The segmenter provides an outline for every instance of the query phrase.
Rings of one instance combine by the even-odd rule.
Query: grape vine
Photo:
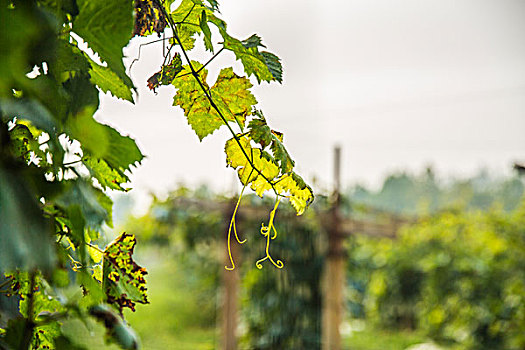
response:
[[[254,75],[259,83],[263,81],[273,81],[282,82],[282,68],[279,58],[273,54],[259,49],[265,47],[260,38],[255,34],[243,41],[228,35],[226,23],[217,17],[218,8],[215,2],[206,3],[196,0],[183,0],[177,8],[170,12],[170,5],[162,4],[157,0],[147,3],[142,1],[140,13],[155,13],[156,18],[155,23],[166,23],[158,33],[163,33],[168,26],[171,30],[170,44],[160,71],[148,78],[148,86],[153,90],[162,85],[172,85],[178,90],[174,98],[174,104],[182,108],[189,124],[201,141],[216,130],[223,126],[227,127],[233,137],[226,142],[225,150],[227,158],[227,165],[237,170],[240,181],[245,186],[249,186],[261,197],[270,189],[276,197],[276,205],[270,214],[270,222],[273,222],[273,216],[281,198],[287,197],[299,216],[313,200],[313,191],[293,170],[295,164],[283,144],[283,135],[269,127],[261,111],[255,108],[257,101],[249,90],[252,86],[251,82],[245,77],[238,76],[231,67],[222,69],[214,85],[210,87],[207,83],[207,66],[224,50],[231,50],[241,62],[247,76]],[[202,34],[206,50],[210,51],[213,55],[205,64],[190,59],[188,52],[194,48],[195,43],[194,34]],[[245,241],[239,241],[234,223],[235,215],[234,211],[228,235],[228,252],[231,264],[227,269],[236,268],[231,254],[230,241],[232,228],[239,245]],[[215,54],[210,24],[217,28],[222,40],[220,49]],[[181,53],[175,53],[169,64],[165,64],[174,46],[177,46]],[[266,248],[267,258],[277,267],[282,268],[283,264],[276,264]],[[143,27],[137,30],[142,33],[149,33],[155,29]],[[239,132],[235,132],[231,122],[239,128]],[[186,65],[182,65],[181,55],[185,58]],[[261,263],[257,262],[257,267],[262,268]]]
[[[283,135],[269,127],[251,91],[251,75],[259,82],[282,82],[282,68],[278,57],[266,50],[259,36],[253,35],[242,41],[228,35],[226,23],[220,17],[216,0],[134,0],[0,0],[0,213],[0,297],[18,304],[18,315],[5,314],[0,308],[0,349],[84,349],[62,326],[75,318],[105,324],[107,339],[126,349],[136,349],[139,341],[124,319],[122,310],[147,303],[146,270],[134,261],[133,252],[137,241],[131,233],[122,233],[104,248],[103,226],[112,226],[112,203],[107,191],[129,191],[129,173],[142,162],[144,156],[133,139],[92,118],[99,105],[99,92],[134,103],[136,89],[123,64],[123,49],[134,36],[147,36],[156,32],[163,47],[162,63],[159,70],[145,82],[151,90],[170,85],[176,89],[173,105],[181,107],[189,124],[201,141],[225,125],[233,136],[225,144],[226,164],[235,170],[243,187],[236,209],[239,205],[245,188],[249,187],[261,197],[270,191],[275,196],[276,204],[270,214],[268,226],[262,225],[261,232],[267,241],[265,257],[257,262],[257,268],[266,260],[281,268],[284,263],[269,256],[269,241],[277,236],[273,223],[278,204],[285,197],[300,215],[313,200],[312,190],[293,170],[295,164],[283,144]],[[243,65],[245,76],[241,76],[230,67],[222,68],[214,85],[207,85],[207,67],[225,50],[230,50]],[[212,56],[203,63],[190,59],[189,54],[195,46],[197,34],[202,36],[205,48]],[[228,246],[232,270],[235,266],[230,249],[231,232],[241,244],[235,224],[235,210],[230,223]],[[218,33],[222,39],[217,43],[211,39]]]

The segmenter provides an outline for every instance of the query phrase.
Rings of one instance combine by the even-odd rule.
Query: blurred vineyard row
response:
[[[375,212],[390,213],[413,220],[413,224],[402,226],[395,238],[370,237],[356,231],[344,241],[347,258],[347,275],[345,291],[345,320],[342,329],[346,349],[404,349],[416,343],[430,343],[441,349],[525,349],[525,217],[524,180],[517,176],[496,181],[483,173],[468,180],[441,182],[429,170],[418,176],[399,174],[389,176],[379,190],[374,191],[358,186],[348,190],[342,199],[341,211],[345,217],[371,217]],[[224,296],[225,237],[229,223],[222,208],[234,205],[234,199],[212,193],[204,187],[194,191],[181,187],[164,199],[155,199],[147,214],[141,217],[131,217],[122,225],[135,234],[146,248],[140,253],[151,267],[150,286],[152,305],[129,316],[133,325],[142,336],[145,348],[220,349],[222,316],[220,311]],[[319,218],[332,206],[330,198],[321,195],[306,214],[299,218],[285,207],[279,209],[275,220],[279,237],[270,244],[272,257],[284,260],[285,268],[279,271],[269,264],[258,270],[254,261],[264,256],[265,242],[259,231],[261,223],[267,220],[267,216],[239,215],[237,228],[242,240],[247,237],[247,242],[239,247],[236,261],[240,284],[238,299],[240,313],[237,328],[239,349],[321,349],[322,276],[326,253],[326,222]],[[248,195],[244,197],[240,206],[270,210],[273,204]]]

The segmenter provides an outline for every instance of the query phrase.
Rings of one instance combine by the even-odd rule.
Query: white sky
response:
[[[497,173],[508,173],[513,160],[525,160],[525,0],[316,0],[224,0],[220,5],[222,16],[234,36],[244,39],[254,33],[259,34],[270,51],[281,57],[284,68],[284,84],[263,84],[252,89],[271,127],[284,133],[286,144],[297,164],[297,171],[310,182],[315,175],[319,189],[330,187],[332,175],[332,148],[337,142],[342,148],[344,185],[359,182],[373,186],[378,184],[386,173],[395,170],[422,171],[425,166],[432,164],[440,176],[466,176],[485,166]],[[206,183],[221,191],[238,189],[233,169],[225,167],[224,143],[229,136],[226,130],[216,132],[201,143],[186,122],[181,109],[172,106],[173,88],[163,87],[156,96],[145,87],[147,78],[159,70],[162,59],[161,44],[152,44],[142,48],[141,61],[134,66],[131,74],[140,94],[135,106],[103,95],[97,118],[134,137],[148,158],[133,176],[135,194],[152,191],[161,195],[181,181],[191,186]],[[234,63],[235,57],[228,52],[210,66],[210,83],[214,82],[219,67]],[[134,41],[125,52],[129,59],[136,57],[139,43],[154,40],[157,36]],[[204,62],[210,55],[199,49],[192,57]],[[238,74],[243,73],[238,62],[232,65]]]

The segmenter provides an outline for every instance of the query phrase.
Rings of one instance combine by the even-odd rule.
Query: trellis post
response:
[[[343,241],[344,235],[341,229],[340,204],[340,189],[341,157],[341,149],[337,145],[334,150],[334,183],[333,204],[331,212],[331,220],[328,231],[328,249],[325,262],[325,267],[323,279],[322,332],[322,350],[340,350],[342,346],[341,340],[340,327],[343,317],[344,304],[343,295],[345,276],[345,264],[346,260],[343,245]]]

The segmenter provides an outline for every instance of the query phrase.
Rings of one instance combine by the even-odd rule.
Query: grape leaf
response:
[[[10,276],[14,279],[11,283],[11,291],[20,296],[19,308],[20,314],[26,318],[32,319],[39,323],[45,322],[45,324],[35,327],[32,340],[32,349],[46,349],[53,348],[54,340],[60,333],[60,327],[57,321],[48,318],[48,314],[65,311],[63,305],[49,293],[51,291],[40,274],[34,274],[34,283],[33,287],[28,272],[23,272],[17,271]],[[32,298],[32,309],[28,306]],[[28,315],[31,310],[32,314]]]
[[[262,43],[262,41],[260,37],[254,34],[254,35],[243,41],[243,46],[248,49],[251,48],[256,48],[259,46],[265,47]]]
[[[146,283],[144,277],[147,273],[146,269],[141,267],[133,260],[132,255],[136,241],[135,236],[124,232],[111,243],[106,248],[104,252],[103,267],[103,288],[107,298],[107,303],[116,305],[122,313],[123,307],[127,307],[135,312],[135,303],[140,303],[145,304],[149,303],[146,292],[147,292]]]
[[[83,296],[79,304],[83,310],[88,309],[105,301],[105,294],[100,283],[86,269],[81,269],[77,274],[76,278],[78,284],[82,286],[83,292]]]
[[[207,6],[205,5],[206,7],[212,11],[216,11],[219,12],[218,3],[216,0],[208,0],[206,1],[210,4]]]
[[[251,107],[258,102],[248,89],[252,87],[251,82],[246,78],[237,76],[233,71],[233,67],[222,69],[211,91],[212,98],[227,120],[234,119],[243,131],[246,118],[246,116],[251,114]]]
[[[252,140],[260,144],[263,149],[270,145],[272,141],[272,135],[270,127],[267,125],[265,120],[259,118],[255,118],[249,122],[248,126],[249,130],[249,134]]]
[[[177,26],[177,34],[181,42],[182,46],[185,51],[189,51],[193,49],[195,44],[196,39],[193,36],[198,32],[197,27],[188,25],[181,24]],[[170,39],[170,43],[177,45],[179,44],[174,38]]]
[[[101,59],[107,62],[108,67],[119,76],[126,86],[133,89],[133,84],[125,72],[122,49],[128,44],[132,36],[134,27],[133,10],[133,5],[132,1],[126,0],[77,0],[79,11],[79,15],[74,18],[73,25],[73,31],[85,40],[88,44],[90,48],[100,55]]]
[[[271,157],[265,152],[257,148],[252,148],[248,137],[238,137],[239,143],[233,138],[227,141],[225,148],[227,164],[237,170],[240,181],[245,185],[251,184],[251,187],[260,197],[266,190],[271,189],[271,185],[268,181],[274,180],[279,174],[279,169]],[[250,163],[246,155],[250,158],[251,162],[261,173],[260,175]]]
[[[106,305],[96,305],[90,309],[90,314],[99,320],[103,322],[106,329],[106,338],[111,342],[115,342],[122,349],[126,349],[135,350],[140,348],[138,337],[132,329],[126,325],[125,321]]]
[[[85,347],[77,344],[67,337],[62,334],[55,339],[54,340],[54,345],[56,350],[88,350]]]
[[[31,341],[31,349],[49,349],[54,348],[53,346],[56,337],[60,336],[60,326],[58,321],[49,318],[47,315],[58,312],[63,312],[64,308],[61,303],[50,295],[50,289],[39,274],[35,275],[35,281],[34,288],[31,292],[31,281],[27,272],[17,272],[12,275],[13,279],[13,285],[17,289],[16,291],[20,298],[19,309],[21,314],[26,318],[32,319],[39,323],[46,323],[34,328],[33,337]],[[30,315],[29,299],[32,299],[32,314]]]
[[[35,126],[51,135],[55,134],[56,126],[56,120],[46,107],[42,105],[39,101],[32,99],[0,99],[0,115],[5,122],[12,120],[15,116],[18,119],[28,120]]]
[[[230,36],[227,32],[227,27],[225,22],[214,15],[216,9],[216,3],[211,3],[211,6],[204,5],[202,1],[196,0],[183,0],[177,9],[171,13],[174,23],[184,22],[178,25],[179,32],[179,37],[188,41],[189,35],[182,30],[192,31],[190,36],[197,32],[202,32],[204,36],[204,41],[206,49],[213,52],[213,46],[211,40],[211,32],[209,28],[208,22],[215,24],[223,38],[223,46],[234,53],[237,59],[241,61],[248,76],[254,75],[259,83],[262,81],[275,81],[282,82],[282,66],[278,57],[271,53],[259,49],[265,47],[262,43],[261,39],[255,34],[243,41]],[[192,41],[187,50],[192,49],[194,42]]]
[[[163,11],[158,2],[150,0],[135,0],[135,22],[133,35],[146,36],[155,32],[160,38],[160,35],[168,24]]]
[[[173,81],[178,73],[182,70],[182,61],[179,54],[175,53],[174,57],[169,64],[162,67],[160,71],[151,76],[147,81],[147,85],[149,89],[154,91],[160,85],[170,85]]]
[[[224,117],[228,122],[236,122],[243,129],[246,118],[251,112],[252,106],[258,102],[248,89],[253,86],[247,78],[237,76],[234,72],[232,68],[225,68],[220,72],[216,82],[210,90],[206,82],[207,70],[203,68],[198,74],[200,79],[204,86],[209,92],[216,105]],[[177,93],[174,98],[174,105],[179,105],[184,111],[187,118],[188,122],[201,141],[205,137],[221,127],[225,124],[217,112],[212,106],[194,77],[190,74],[190,70],[188,66],[184,66],[179,78],[175,79],[172,84],[178,89]],[[191,61],[194,69],[199,70],[202,66],[199,62]]]
[[[55,261],[55,253],[53,247],[53,231],[49,221],[45,219],[34,194],[35,190],[33,181],[28,168],[25,172],[11,168],[5,168],[0,163],[0,272],[17,269],[29,270],[35,268],[39,268],[46,273],[50,271]]]
[[[54,55],[56,38],[56,23],[51,16],[47,16],[35,6],[34,10],[29,7],[33,4],[27,2],[21,3],[17,2],[17,6],[10,6],[13,1],[1,1],[0,6],[0,97],[10,97],[14,94],[12,90],[15,85],[19,88],[27,85],[32,81],[25,76],[36,64],[44,61],[49,62]]]
[[[111,127],[97,122],[89,114],[81,114],[72,120],[69,125],[70,131],[70,135],[81,143],[83,150],[96,159],[102,159],[112,168],[118,171],[124,171],[130,169],[130,166],[141,162],[144,157],[134,140],[127,136],[123,136],[117,131]]]
[[[108,165],[104,160],[100,159],[95,159],[91,157],[86,157],[82,159],[84,164],[87,167],[93,177],[97,179],[97,180],[104,190],[108,189],[123,191],[128,191],[127,188],[122,187],[122,184],[130,182],[128,177],[123,171],[116,170],[108,166]]]
[[[270,148],[276,161],[279,165],[283,174],[290,172],[294,168],[295,162],[291,158],[288,152],[282,143],[283,139],[283,134],[270,129],[261,111],[254,110],[254,113],[257,117],[251,120],[248,125],[249,129],[250,129],[249,134],[253,141],[260,144],[264,150],[270,144]]]
[[[89,71],[90,77],[90,81],[94,84],[98,86],[104,93],[110,92],[114,96],[121,99],[126,100],[133,103],[134,102],[131,89],[117,74],[108,67],[104,67],[92,62],[91,64],[91,68]]]
[[[5,331],[5,335],[0,339],[5,341],[6,343],[0,342],[0,346],[2,346],[2,349],[16,349],[22,347],[22,344],[26,343],[24,336],[29,320],[24,319],[20,318],[12,318],[7,321],[7,327]]]
[[[67,21],[67,15],[75,16],[78,15],[78,8],[75,0],[40,0],[39,3],[40,6],[44,6],[48,9],[52,11],[63,21]]]
[[[10,144],[12,155],[22,160],[27,164],[38,165],[39,168],[45,171],[52,171],[52,165],[47,161],[53,159],[49,148],[56,146],[56,139],[49,139],[49,147],[42,146],[39,141],[39,137],[43,132],[30,123],[32,122],[17,119],[16,124],[9,132]],[[57,157],[53,161],[57,161]]]
[[[283,69],[279,57],[272,53],[264,51],[260,52],[264,59],[264,61],[268,69],[272,75],[274,79],[280,83],[282,83],[282,79]]]
[[[254,75],[259,83],[262,81],[270,82],[275,80],[282,84],[282,66],[278,57],[275,55],[268,52],[260,51],[258,47],[265,47],[262,43],[260,38],[255,34],[243,41],[232,37],[219,27],[219,29],[224,40],[224,48],[233,52],[237,59],[241,61],[244,67],[244,70],[248,76]]]
[[[66,80],[68,76],[67,72],[87,72],[91,66],[88,60],[75,44],[70,43],[64,40],[59,40],[56,49],[56,59],[50,66],[49,72],[54,76],[57,81],[62,82]]]
[[[262,196],[265,192],[273,187],[278,194],[288,197],[297,214],[301,215],[308,206],[313,200],[313,191],[303,180],[300,176],[291,171],[293,167],[293,163],[285,168],[277,166],[277,163],[290,160],[288,155],[285,157],[277,158],[258,148],[253,148],[250,143],[251,139],[247,136],[242,136],[238,135],[239,144],[234,137],[226,142],[225,150],[227,165],[236,169],[240,180],[244,185],[250,185],[251,189],[255,191],[257,195]],[[279,147],[285,148],[280,142],[278,135],[271,131],[272,143],[278,142]],[[263,130],[266,130],[260,118],[259,120],[253,123]],[[253,168],[248,159],[261,171],[262,175]],[[263,133],[260,129],[259,132],[254,133],[259,136]]]
[[[193,25],[199,26],[199,22],[202,15],[201,12],[206,11],[208,15],[214,13],[210,7],[205,6],[203,2],[199,0],[183,0],[180,4],[171,14],[172,20],[176,23],[189,23]]]
[[[289,193],[289,201],[296,211],[297,215],[301,215],[313,200],[314,198],[312,189],[308,186],[300,176],[295,173],[285,174],[275,185],[275,187],[280,194]]]
[[[98,107],[99,105],[99,92],[90,80],[90,76],[86,73],[81,74],[77,74],[71,77],[62,84],[65,90],[68,93],[67,114],[74,117],[81,114],[91,117]]]
[[[276,132],[272,130],[272,139],[271,148],[273,155],[279,164],[281,169],[282,173],[287,173],[291,171],[294,167],[295,163],[291,158],[288,152],[282,143],[282,142],[275,134]]]
[[[55,339],[60,336],[61,331],[60,330],[60,324],[56,321],[55,321],[48,324],[36,327],[34,330],[34,334],[32,342],[32,349],[39,350],[45,350],[55,348],[54,343],[55,345]]]
[[[112,204],[111,200],[104,193],[87,182],[82,180],[72,180],[65,183],[66,189],[62,195],[56,200],[56,203],[66,210],[73,206],[78,206],[80,209],[81,215],[80,215],[88,226],[95,229],[100,228],[103,223],[106,222],[110,224],[111,220],[111,216],[110,216]],[[76,234],[81,235],[78,241],[84,241],[84,231],[82,225],[78,225],[77,229],[81,231]]]
[[[15,157],[23,159],[27,162],[29,161],[29,142],[34,139],[33,136],[29,130],[25,125],[16,125],[10,132],[10,137],[12,153]]]
[[[204,36],[204,40],[205,48],[210,51],[213,52],[214,50],[213,45],[211,39],[211,31],[209,27],[205,10],[203,10],[200,18],[199,25],[201,29]]]
[[[217,4],[215,1],[209,1],[210,5],[207,5],[203,2],[199,0],[183,0],[179,6],[171,15],[173,20],[177,25],[177,33],[183,44],[184,49],[187,51],[193,49],[195,40],[192,36],[197,33],[203,33],[205,48],[213,53],[214,50],[211,38],[211,32],[208,23],[212,17],[216,22],[217,20],[213,13],[214,11],[218,11]]]
[[[103,125],[105,131],[108,136],[108,143],[109,147],[101,158],[105,160],[107,164],[114,169],[129,170],[131,165],[136,165],[140,163],[144,157],[134,140],[128,136],[122,136],[119,132],[107,125]]]

